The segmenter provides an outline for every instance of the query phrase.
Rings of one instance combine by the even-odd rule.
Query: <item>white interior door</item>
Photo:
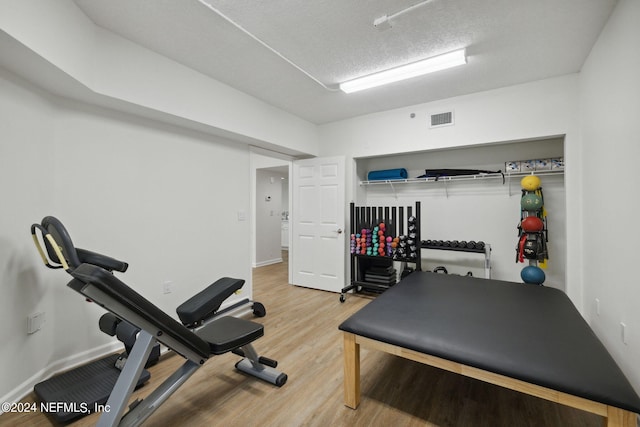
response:
[[[345,258],[345,157],[307,159],[293,162],[292,193],[292,215],[290,222],[292,229],[292,250],[290,254],[292,266],[292,284],[339,293],[344,286]]]

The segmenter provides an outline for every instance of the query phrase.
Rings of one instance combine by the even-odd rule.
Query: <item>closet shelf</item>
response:
[[[539,171],[507,173],[484,173],[469,175],[445,176],[438,177],[416,178],[389,180],[376,180],[368,181],[366,180],[360,181],[360,185],[365,186],[381,185],[412,184],[419,183],[442,182],[465,181],[492,179],[502,179],[504,175],[505,181],[512,177],[521,177],[533,174],[542,176],[559,175],[563,175],[565,170],[559,170],[547,171],[541,170]]]

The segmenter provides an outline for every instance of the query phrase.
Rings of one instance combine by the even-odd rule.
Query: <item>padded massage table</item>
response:
[[[360,346],[375,349],[600,415],[605,417],[605,426],[636,427],[636,413],[640,413],[640,399],[620,369],[563,291],[551,288],[478,278],[422,272],[414,272],[339,325],[344,334],[344,381],[345,405],[356,410],[360,402]]]

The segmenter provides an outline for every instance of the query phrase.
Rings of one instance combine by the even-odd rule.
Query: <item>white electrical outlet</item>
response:
[[[27,333],[32,334],[38,331],[42,328],[42,324],[44,323],[45,313],[43,312],[38,312],[28,316],[27,323]]]

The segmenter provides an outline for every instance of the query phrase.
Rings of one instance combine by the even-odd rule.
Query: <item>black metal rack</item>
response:
[[[353,203],[350,204],[350,235],[359,233],[363,228],[370,229],[376,224],[385,223],[385,236],[395,237],[409,234],[409,218],[415,216],[415,257],[372,256],[354,253],[350,254],[351,278],[350,284],[341,290],[340,301],[344,302],[346,293],[352,290],[356,292],[366,291],[377,293],[383,292],[394,284],[376,283],[365,279],[365,272],[368,268],[375,267],[379,268],[392,267],[394,262],[400,262],[403,266],[407,263],[414,263],[417,271],[421,269],[420,265],[421,255],[420,224],[420,202],[416,201],[414,206],[357,206]]]
[[[448,251],[452,251],[483,254],[485,259],[484,260],[484,268],[485,278],[491,279],[491,245],[486,243],[482,242],[482,247],[472,247],[464,246],[466,247],[452,246],[445,246],[441,244],[432,244],[422,241],[421,246],[422,249],[428,249]]]

